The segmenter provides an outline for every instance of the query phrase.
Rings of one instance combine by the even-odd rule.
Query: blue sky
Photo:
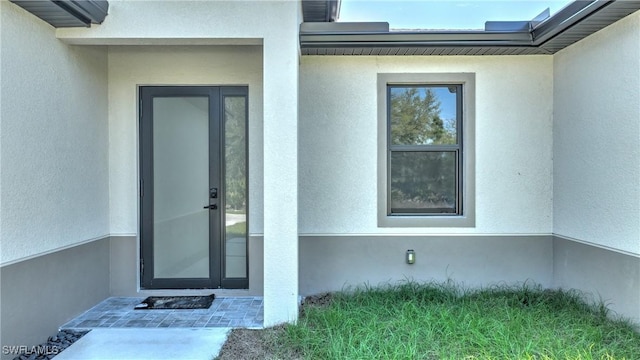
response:
[[[435,94],[436,98],[440,101],[440,117],[444,120],[456,120],[456,94],[451,92],[445,87],[439,86],[441,87],[431,87],[431,89]],[[424,99],[425,93],[426,88],[422,87],[418,87],[418,93],[421,99]]]
[[[391,29],[483,29],[485,21],[510,21],[531,20],[548,7],[552,15],[572,1],[568,0],[533,0],[507,1],[469,0],[465,1],[451,0],[398,0],[394,1],[384,0],[342,0],[339,22],[379,21],[389,22]]]

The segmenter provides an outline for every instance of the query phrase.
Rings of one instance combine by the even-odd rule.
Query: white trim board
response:
[[[553,234],[553,236],[559,239],[570,241],[587,245],[614,252],[634,257],[640,259],[640,253],[635,253],[623,250],[618,249],[604,245],[599,244],[585,240],[582,240],[558,234]]]
[[[61,251],[66,250],[78,246],[90,243],[96,241],[105,239],[111,237],[112,235],[109,234],[89,239],[78,242],[53,249],[41,252],[24,257],[4,262],[0,264],[0,267],[8,266],[14,264],[50,254]]]

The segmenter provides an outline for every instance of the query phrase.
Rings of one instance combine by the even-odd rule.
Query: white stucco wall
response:
[[[1,119],[1,205],[0,262],[4,264],[104,236],[109,234],[108,141],[107,106],[107,53],[104,47],[83,47],[69,46],[56,39],[54,28],[8,1],[0,1],[1,52],[1,74],[0,93],[2,98]]]
[[[300,230],[301,234],[550,234],[552,230],[552,125],[553,62],[550,56],[418,57],[318,57],[307,56],[302,58],[300,73],[300,131],[299,148]],[[472,228],[378,228],[376,211],[377,191],[377,73],[449,73],[471,72],[476,74],[476,157],[476,226]]]
[[[275,66],[264,66],[273,56],[273,63],[278,64],[294,54],[297,61],[297,31],[299,4],[294,1],[122,1],[111,1],[107,20],[101,25],[90,28],[61,28],[56,31],[57,38],[72,44],[113,45],[110,55],[109,75],[111,104],[114,89],[124,86],[111,84],[119,77],[130,77],[129,84],[144,84],[144,79],[156,84],[241,84],[260,85],[269,74],[255,72],[262,68],[274,71],[273,95],[277,97],[286,96],[292,87],[283,83],[284,78]],[[137,134],[125,130],[113,121],[131,115],[131,98],[123,105],[126,109],[110,107],[111,137],[118,136],[127,146],[111,145],[111,232],[116,235],[137,234],[137,210],[132,195],[137,187],[137,159],[129,157]],[[262,92],[257,93],[250,87],[250,120],[254,125],[250,153],[250,233],[260,235],[264,233],[263,210],[262,193],[263,164],[262,138],[258,137],[263,130],[259,116],[281,118],[282,110],[275,101],[265,101],[262,108]],[[161,50],[161,47],[135,48],[132,53],[148,52],[151,66],[143,60],[134,60],[133,64],[118,60],[127,52],[118,45],[166,45],[179,46],[194,45],[192,55],[180,54],[172,55],[173,50]],[[214,49],[206,45],[238,45],[261,46],[262,53],[252,52],[241,58],[223,55],[219,58],[208,50],[194,50],[204,45],[206,49]],[[242,70],[250,63],[251,69],[246,75]],[[174,71],[174,61],[178,61],[179,71]],[[201,60],[195,59],[202,53],[208,53]],[[296,70],[295,64],[288,64],[288,69]],[[292,49],[286,57],[284,51],[287,47]],[[152,52],[157,51],[165,55],[157,57]],[[281,85],[286,88],[285,93],[278,89]],[[122,69],[113,74],[114,66]],[[278,171],[277,178],[286,173]],[[204,71],[207,76],[199,76]]]
[[[640,11],[612,25],[557,53],[554,57],[554,232],[559,235],[640,256]]]
[[[262,45],[261,63],[263,87],[262,104],[262,141],[251,145],[257,147],[250,156],[250,162],[263,160],[262,175],[259,168],[250,164],[250,176],[263,184],[263,189],[254,183],[249,193],[263,194],[262,203],[257,199],[250,199],[250,231],[253,235],[264,233],[264,279],[265,315],[265,326],[296,319],[298,312],[298,209],[297,197],[298,89],[298,39],[297,32],[301,17],[301,10],[299,1],[114,1],[110,3],[109,19],[102,25],[86,29],[59,29],[56,33],[59,39],[73,44],[131,45]],[[111,217],[112,232],[126,234],[136,231],[136,212],[131,199],[126,197],[136,194],[137,183],[135,158],[131,158],[136,135],[130,132],[113,134],[126,128],[131,129],[131,116],[135,116],[135,96],[130,93],[117,94],[122,102],[112,98],[113,81],[131,85],[144,81],[139,76],[149,64],[138,63],[135,67],[140,71],[132,72],[128,63],[120,63],[123,79],[116,79],[110,74],[110,104],[122,104],[122,108],[110,109],[110,139],[121,138],[124,146],[111,146],[112,166],[116,158],[121,159],[125,170],[111,169]],[[180,70],[175,72],[176,64],[166,60],[170,55],[151,60],[155,65],[156,83],[204,83],[204,79],[189,69],[191,59],[179,58]],[[228,76],[224,71],[243,68],[237,65],[257,59],[257,54],[248,54],[247,58],[233,57],[221,67],[215,67],[200,61],[200,70],[207,70],[217,78],[206,80],[222,85],[226,82],[237,83],[246,75],[234,71],[235,77]],[[110,51],[110,71],[117,57],[115,48]],[[116,121],[130,122],[121,128],[117,128]],[[263,220],[266,226],[261,223],[263,209],[268,209]],[[219,59],[214,59],[213,64],[220,64]],[[159,65],[163,74],[158,74]],[[252,98],[250,85],[250,103]]]
[[[296,1],[286,0],[273,1],[263,0],[237,0],[231,1],[209,0],[159,0],[140,1],[120,0],[109,0],[109,15],[103,24],[88,29],[82,28],[62,28],[57,30],[57,36],[66,42],[73,43],[123,45],[147,45],[151,44],[192,45],[212,44],[223,45],[257,45],[262,43],[262,39],[281,35],[280,30],[292,4],[296,6]]]
[[[262,167],[262,116],[263,112],[262,99],[262,48],[257,46],[114,46],[109,48],[109,100],[111,105],[109,110],[110,136],[111,233],[117,235],[138,234],[138,148],[137,85],[249,85],[249,176],[250,232],[262,232]]]

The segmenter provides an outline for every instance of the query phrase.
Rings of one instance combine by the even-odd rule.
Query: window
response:
[[[435,227],[453,227],[474,226],[474,126],[474,74],[378,74],[379,123],[378,180],[378,226]]]

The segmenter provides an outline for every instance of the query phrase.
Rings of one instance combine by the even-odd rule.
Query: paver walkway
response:
[[[166,359],[181,359],[210,360],[218,354],[227,337],[229,330],[234,327],[263,328],[263,297],[220,297],[215,299],[209,309],[177,310],[134,310],[135,305],[143,301],[144,297],[112,297],[103,301],[79,316],[61,326],[61,329],[82,330],[92,330],[55,357],[60,360],[70,360],[151,359],[155,360]]]
[[[145,299],[141,297],[112,297],[103,301],[84,313],[63,325],[60,329],[69,329],[74,330],[104,328],[197,328],[220,327],[238,327],[259,328],[263,327],[263,297],[220,297],[215,299],[209,309],[179,310],[134,310],[135,306]]]

